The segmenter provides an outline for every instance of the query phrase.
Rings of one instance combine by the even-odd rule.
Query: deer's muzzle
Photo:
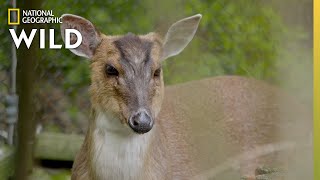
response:
[[[150,115],[148,114],[146,110],[139,110],[131,115],[128,122],[130,127],[137,133],[141,134],[149,132],[152,129],[154,122]]]

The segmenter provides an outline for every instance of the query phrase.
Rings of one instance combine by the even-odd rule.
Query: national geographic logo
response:
[[[54,13],[53,15],[53,10],[47,10],[37,9],[39,10],[34,9],[28,10],[16,8],[9,8],[8,11],[8,25],[19,25],[21,20],[22,25],[23,24],[52,24],[50,23],[58,24],[62,23],[61,18],[62,17],[55,17]]]
[[[58,17],[55,17],[52,10],[27,10],[21,9],[21,15],[19,8],[8,8],[8,25],[19,25],[21,20],[21,24],[41,24],[62,23],[62,16]],[[39,38],[40,42],[39,44],[39,48],[42,49],[46,48],[46,29],[41,29],[35,28],[31,29],[29,36],[23,28],[18,36],[17,29],[12,27],[8,29],[16,47],[18,50],[20,44],[24,41],[28,50],[37,32],[39,33]],[[65,48],[68,49],[74,49],[80,46],[82,42],[82,36],[80,32],[76,29],[64,29],[63,33],[65,37],[64,36]],[[49,49],[61,49],[63,44],[55,44],[55,29],[49,29]]]
[[[18,8],[9,8],[8,11],[8,25],[19,25],[20,23],[20,9]]]

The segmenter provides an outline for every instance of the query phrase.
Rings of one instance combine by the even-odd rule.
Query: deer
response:
[[[215,77],[164,87],[162,64],[165,60],[182,52],[194,37],[200,22],[202,15],[198,14],[180,20],[171,25],[164,36],[156,32],[140,35],[129,33],[125,35],[106,35],[99,31],[88,19],[72,14],[64,14],[62,18],[61,31],[63,41],[66,37],[64,33],[66,29],[77,29],[82,36],[82,42],[78,48],[68,49],[76,55],[90,59],[91,83],[89,90],[91,104],[92,108],[87,132],[82,146],[75,159],[72,169],[72,180],[79,180],[130,179],[134,180],[153,179],[236,179],[241,177],[256,178],[256,167],[277,163],[281,165],[290,160],[287,154],[294,153],[294,147],[301,142],[306,142],[306,137],[310,137],[310,112],[297,100],[280,89],[262,81],[247,77],[229,75]],[[70,36],[71,43],[77,41],[77,36]],[[295,133],[283,133],[289,130]],[[233,173],[228,173],[230,168]],[[307,154],[311,152],[310,147]]]

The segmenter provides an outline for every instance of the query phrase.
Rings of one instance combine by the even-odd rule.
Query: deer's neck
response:
[[[91,130],[92,145],[91,150],[91,164],[94,176],[98,179],[137,179],[141,178],[147,158],[148,153],[152,138],[152,131],[148,133],[142,135],[134,134],[131,129],[125,127],[119,120],[114,118],[106,113],[97,111],[95,117],[94,126]]]

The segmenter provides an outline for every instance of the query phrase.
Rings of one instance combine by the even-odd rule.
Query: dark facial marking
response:
[[[151,98],[149,97],[152,93],[152,86],[150,83],[152,77],[153,77],[152,63],[152,58],[150,55],[153,43],[149,41],[144,40],[133,34],[130,33],[114,41],[114,46],[118,49],[121,56],[120,61],[119,61],[124,71],[123,83],[125,83],[123,87],[123,93],[127,94],[126,98],[127,104],[131,112],[137,111],[140,108],[144,108],[150,112],[148,108],[149,107]]]
[[[114,42],[115,45],[119,51],[121,55],[123,60],[130,61],[134,61],[137,63],[144,61],[146,62],[150,60],[150,54],[152,46],[152,42],[140,39],[139,37],[131,33],[128,33],[128,34],[120,38]]]

